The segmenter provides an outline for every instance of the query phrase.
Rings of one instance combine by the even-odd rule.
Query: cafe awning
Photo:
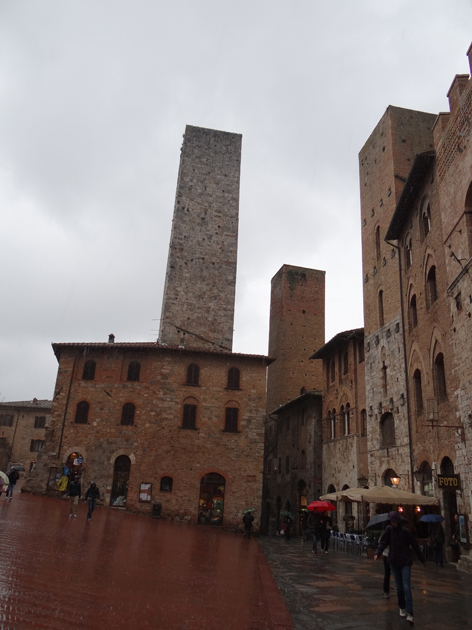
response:
[[[363,488],[356,488],[348,489],[324,495],[320,499],[333,501],[357,502],[380,503],[408,505],[439,505],[438,499],[434,497],[429,497],[413,493],[392,488],[388,486],[380,487],[375,486],[369,489]]]

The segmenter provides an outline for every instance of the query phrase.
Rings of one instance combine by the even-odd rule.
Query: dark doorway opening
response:
[[[129,479],[131,465],[131,461],[129,457],[125,455],[121,455],[115,459],[113,481],[110,502],[110,506],[123,507],[126,505]]]
[[[223,523],[224,503],[225,481],[224,477],[217,473],[209,473],[201,478],[200,488],[199,507],[198,522],[201,524],[216,526],[221,526]]]

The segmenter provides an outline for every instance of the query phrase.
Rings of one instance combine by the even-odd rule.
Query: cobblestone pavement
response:
[[[382,590],[383,564],[366,558],[339,551],[313,555],[311,551],[311,543],[301,543],[301,539],[293,539],[288,543],[279,538],[260,537],[259,541],[282,593],[297,630],[346,630],[350,629],[377,630],[405,630],[410,626],[404,619],[400,618],[393,578],[391,578],[390,599],[384,599]],[[414,563],[412,570],[412,587],[415,627],[423,627],[429,630],[445,630],[472,627],[472,576],[458,571],[454,565],[446,565],[444,569],[437,568],[429,561],[424,568],[420,563]]]
[[[86,504],[80,504],[77,519],[68,518],[68,501],[16,493],[11,501],[0,496],[0,630],[72,630],[77,629],[112,630],[293,630],[293,624],[259,545],[255,540],[245,541],[241,535],[202,527],[174,523],[97,507],[91,521],[86,522]]]

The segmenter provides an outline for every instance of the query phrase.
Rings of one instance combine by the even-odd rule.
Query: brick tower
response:
[[[309,390],[322,388],[322,361],[308,358],[325,343],[325,272],[295,266],[283,265],[271,281],[270,327],[269,338],[269,355],[277,360],[268,367],[267,413],[271,413],[278,407],[299,396],[302,386]]]
[[[159,339],[161,343],[231,352],[232,347],[237,254],[241,145],[242,135],[191,126],[187,126],[183,140],[163,300]]]

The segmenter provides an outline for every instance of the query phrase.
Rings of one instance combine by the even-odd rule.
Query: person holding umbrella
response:
[[[430,539],[429,543],[433,554],[433,560],[436,566],[440,566],[443,567],[443,548],[445,541],[445,534],[441,524],[444,520],[443,516],[436,514],[429,514],[421,516],[420,520],[422,522],[430,523],[431,531]]]
[[[4,489],[4,488],[8,486],[9,482],[8,476],[5,473],[1,472],[0,473],[0,497],[2,493]]]
[[[14,487],[20,476],[17,470],[14,469],[13,468],[7,476],[9,481],[6,493],[6,498],[12,499],[13,497],[13,491]],[[9,493],[11,495],[8,497]]]
[[[254,521],[254,518],[252,514],[255,510],[254,508],[249,508],[245,510],[244,510],[243,514],[244,534],[244,538],[250,539],[250,535],[253,521]]]
[[[411,590],[411,572],[412,558],[411,547],[415,552],[424,566],[425,559],[421,550],[416,540],[410,532],[401,524],[402,518],[398,512],[393,511],[388,514],[388,519],[390,523],[380,541],[374,557],[376,562],[388,545],[389,547],[388,560],[394,577],[397,591],[398,604],[400,609],[400,616],[405,617],[409,623],[414,624],[413,613],[413,604]]]

